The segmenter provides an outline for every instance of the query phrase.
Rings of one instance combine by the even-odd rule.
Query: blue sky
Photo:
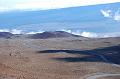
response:
[[[0,0],[0,13],[8,11],[19,10],[24,10],[22,11],[31,10],[42,10],[51,9],[62,8],[71,7],[84,6],[91,5],[102,4],[111,3],[120,2],[120,0]],[[82,26],[80,27],[84,27],[81,25],[76,25],[76,29],[77,34],[88,37],[97,37],[101,36],[106,37],[111,36],[115,36],[119,35],[120,37],[119,27],[118,27],[120,24],[120,9],[118,8],[116,8],[116,11],[114,11],[111,9],[104,9],[104,8],[97,12],[102,15],[100,16],[105,18],[105,21],[95,22],[95,26],[94,23],[89,23],[89,21],[85,26],[89,26],[84,29],[79,28],[81,32],[79,34],[79,29],[77,27]],[[45,30],[43,29],[42,31],[40,26],[40,28],[37,28],[38,27],[36,25],[34,29],[37,31],[34,31],[33,28],[33,25],[30,26],[29,24],[34,23],[34,22],[29,21],[27,25],[29,26],[27,27],[26,25],[22,27],[23,26],[18,26],[21,21],[21,25],[23,20],[24,20],[23,25],[25,21],[27,24],[27,20],[23,17],[15,18],[17,16],[14,14],[13,14],[11,19],[8,14],[8,16],[0,16],[2,18],[0,22],[0,32],[10,32],[14,34],[19,34],[24,32],[24,28],[25,30],[29,30],[30,27],[33,31],[31,32],[31,29],[29,33],[37,33]],[[64,30],[68,32],[72,32],[71,27],[70,29],[66,29],[66,28],[62,30]],[[101,30],[100,30],[100,34],[96,32],[100,29],[103,29]],[[49,26],[51,25],[49,23],[49,25],[48,28],[53,28]],[[15,29],[11,28],[12,26],[16,28]],[[106,23],[109,26],[108,28],[106,25]],[[92,27],[94,26],[98,27],[96,28]],[[9,25],[9,24],[14,24],[10,26]],[[17,19],[20,19],[20,21],[18,20],[17,22]],[[16,24],[17,24],[18,21],[18,25],[13,25]],[[46,24],[46,28],[47,26],[48,24]],[[111,8],[111,6],[108,7]],[[5,18],[7,17],[8,19]],[[95,18],[90,18],[93,19]],[[67,27],[70,25],[66,26]],[[101,33],[104,32],[106,33]],[[14,15],[15,17],[13,17]],[[113,26],[112,24],[113,22]],[[52,24],[51,26],[53,26]],[[58,25],[54,25],[56,26]],[[105,24],[105,28],[104,26]],[[59,27],[55,27],[57,28]],[[75,33],[74,31],[73,33]],[[96,16],[97,18],[97,15]]]
[[[15,10],[29,10],[44,9],[48,9],[63,8],[68,7],[83,6],[89,5],[102,4],[109,3],[120,2],[120,0],[0,0],[0,11],[4,11]]]

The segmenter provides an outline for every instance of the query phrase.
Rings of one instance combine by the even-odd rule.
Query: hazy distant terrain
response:
[[[120,75],[120,38],[119,37],[113,38],[94,38],[76,37],[72,36],[68,37],[56,38],[40,39],[26,38],[26,35],[24,38],[20,37],[18,37],[22,35],[18,35],[17,37],[11,38],[6,38],[8,39],[2,38],[0,40],[0,79],[91,79],[89,78],[98,75],[103,74],[107,74],[105,78],[102,75],[103,79],[115,79],[119,79]],[[115,74],[119,74],[118,76],[111,76]],[[50,34],[48,33],[43,35],[46,37],[45,35]]]

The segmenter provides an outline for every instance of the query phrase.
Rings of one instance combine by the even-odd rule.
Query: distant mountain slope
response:
[[[6,32],[0,32],[0,38],[10,38],[14,35],[12,33]]]
[[[8,38],[11,38],[11,39],[16,39],[16,38],[30,38],[30,39],[47,39],[47,38],[62,38],[62,37],[80,37],[79,35],[75,35],[70,33],[72,33],[64,32],[64,31],[51,31],[51,32],[36,33],[36,34],[13,34],[9,32],[0,32],[0,38],[7,38],[8,39]],[[82,37],[82,36],[81,37]]]
[[[0,13],[0,26],[2,26],[10,28],[14,28],[21,25],[33,24],[46,23],[50,23],[53,22],[51,23],[59,22],[57,23],[64,22],[72,23],[79,22],[90,22],[97,21],[108,20],[102,15],[101,10],[102,9],[110,9],[114,12],[115,11],[119,8],[120,8],[120,3],[111,3],[113,4],[109,4],[95,5],[89,6],[73,7],[69,8],[57,9],[49,10],[33,11],[17,11],[2,13]],[[14,26],[15,27],[10,27],[10,26]]]
[[[62,31],[56,31],[52,32],[46,32],[34,34],[28,37],[28,38],[37,39],[44,39],[51,38],[55,38],[68,37],[80,37],[80,36],[69,33]]]

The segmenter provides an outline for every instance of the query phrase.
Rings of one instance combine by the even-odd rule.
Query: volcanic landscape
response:
[[[120,79],[120,39],[119,37],[103,38],[88,38],[71,34],[66,32],[61,31],[58,31],[54,32],[45,32],[40,34],[26,35],[16,35],[9,33],[5,32],[1,32],[0,35],[0,79]]]

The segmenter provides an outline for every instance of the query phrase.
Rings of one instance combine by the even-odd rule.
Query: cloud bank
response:
[[[120,32],[106,33],[97,33],[84,31],[80,32],[82,31],[76,31],[68,30],[62,29],[64,30],[60,30],[63,31],[77,35],[84,36],[82,37],[96,38],[100,38],[113,37],[120,37]],[[12,30],[6,29],[0,29],[0,32],[9,32],[13,34],[31,34],[42,33],[45,31],[39,31],[41,30],[37,31],[25,32],[26,31],[15,29],[10,29]]]
[[[120,2],[120,0],[88,0],[90,1],[86,0],[15,0],[17,1],[13,0],[1,0],[0,3],[1,7],[0,5],[0,11],[3,12],[1,11],[16,10],[30,10],[45,9],[49,9],[64,8],[68,7],[83,6],[89,5],[102,4],[109,3]]]
[[[9,31],[13,34],[22,34],[23,31],[21,30],[13,29]]]
[[[77,30],[79,31],[66,30],[61,30],[63,31],[77,35],[83,36],[83,37],[96,38],[101,38],[114,37],[120,37],[120,32],[116,32],[108,33],[97,33],[85,31],[81,31]]]
[[[120,37],[120,32],[107,33],[99,33],[87,32],[86,31],[79,34],[80,35],[84,37],[95,38],[101,38],[114,37]]]
[[[0,29],[0,32],[9,32],[13,34],[22,34],[24,32],[22,30],[14,29],[11,30],[7,29]]]

